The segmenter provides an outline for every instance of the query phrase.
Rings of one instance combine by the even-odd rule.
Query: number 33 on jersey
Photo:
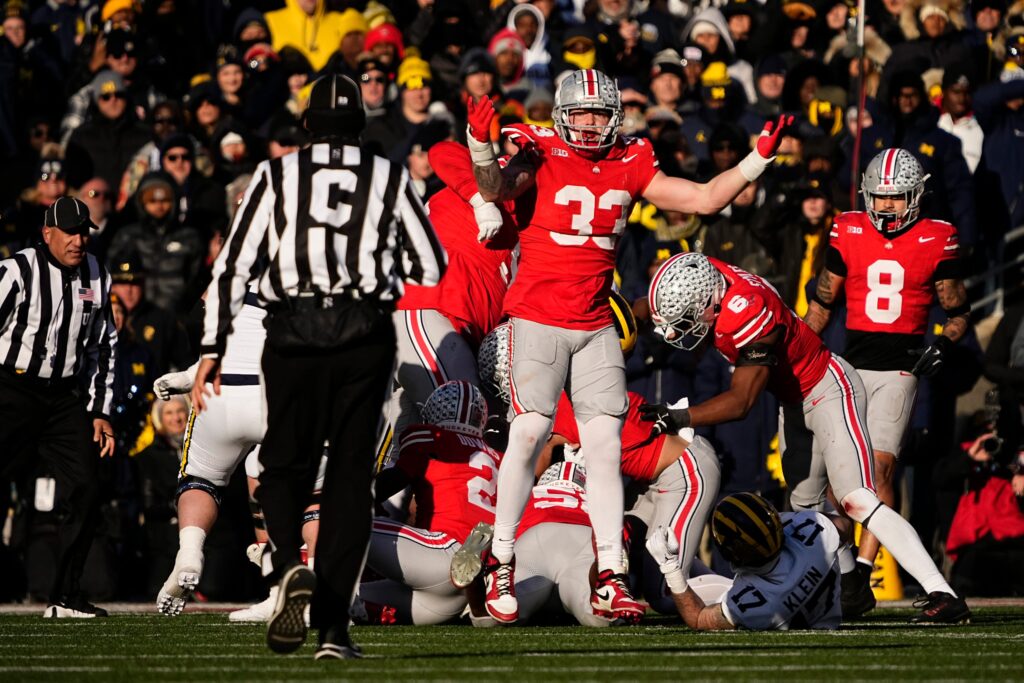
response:
[[[943,270],[953,264],[959,255],[956,227],[943,221],[920,219],[909,230],[892,237],[884,236],[876,230],[864,212],[848,212],[838,216],[830,234],[830,246],[838,253],[830,253],[826,265],[830,271],[847,277],[844,285],[848,309],[847,326],[850,330],[915,335],[924,334],[930,307],[935,295],[935,281],[957,277],[955,273],[944,274]]]
[[[606,301],[610,291],[618,240],[625,228],[633,203],[643,192],[659,169],[652,146],[644,140],[619,137],[606,156],[598,161],[588,159],[567,146],[552,129],[516,123],[502,131],[518,145],[532,144],[538,153],[535,188],[519,198],[520,214],[527,208],[528,224],[520,233],[520,260],[517,275],[506,297],[505,312],[512,316],[569,329],[592,330],[607,326],[610,322]]]

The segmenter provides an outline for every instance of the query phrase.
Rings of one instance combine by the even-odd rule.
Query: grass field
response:
[[[474,629],[470,627],[359,627],[352,633],[367,655],[361,661],[320,663],[312,661],[312,642],[291,656],[272,655],[263,644],[264,629],[258,625],[230,625],[225,614],[185,614],[175,620],[153,614],[117,614],[100,621],[50,621],[34,615],[0,615],[0,681],[245,681],[374,679],[629,680],[726,679],[881,680],[924,679],[1021,680],[1024,667],[1020,661],[1024,642],[1024,608],[1018,607],[977,607],[972,625],[961,627],[912,627],[905,623],[911,609],[878,610],[867,620],[831,633],[798,632],[761,634],[738,632],[699,634],[665,621],[623,629],[541,628]]]

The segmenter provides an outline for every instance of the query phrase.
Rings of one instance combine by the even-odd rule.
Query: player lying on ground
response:
[[[650,283],[649,297],[655,329],[671,344],[693,350],[707,337],[735,368],[729,390],[695,406],[645,405],[644,410],[656,433],[721,423],[743,418],[766,387],[780,400],[781,435],[789,434],[794,417],[802,423],[798,426],[811,437],[798,444],[783,444],[783,469],[792,490],[791,503],[795,509],[822,509],[826,502],[826,489],[830,485],[845,514],[873,532],[929,595],[922,611],[911,620],[923,623],[961,623],[970,618],[966,603],[954,594],[924,548],[912,526],[875,496],[873,480],[873,463],[869,435],[864,423],[865,391],[858,374],[841,358],[832,354],[810,328],[785,306],[778,294],[762,278],[694,252],[675,255],[663,264]],[[843,574],[855,570],[852,552],[841,553]]]
[[[779,514],[768,501],[753,493],[741,493],[726,497],[716,506],[712,522],[712,533],[716,546],[736,571],[733,583],[719,604],[709,605],[688,582],[676,563],[675,537],[670,530],[660,526],[646,544],[651,555],[659,560],[678,612],[688,626],[698,630],[745,629],[754,630],[837,629],[841,623],[840,586],[838,555],[842,542],[834,520],[820,513],[808,511]],[[837,522],[849,533],[849,522],[840,518]]]
[[[613,80],[595,69],[573,71],[561,81],[555,97],[555,130],[518,124],[503,131],[522,150],[503,171],[489,137],[495,110],[490,100],[468,101],[468,139],[480,196],[486,201],[517,200],[517,206],[530,211],[528,224],[519,226],[520,258],[518,271],[505,299],[505,313],[510,316],[513,332],[510,361],[512,419],[504,464],[499,473],[495,536],[486,571],[488,613],[506,623],[518,618],[513,559],[516,530],[531,491],[535,463],[546,442],[561,392],[567,390],[576,414],[588,473],[588,494],[602,504],[589,509],[597,546],[598,572],[592,599],[596,609],[624,618],[641,616],[644,607],[630,595],[622,561],[623,494],[620,470],[622,420],[628,409],[624,366],[605,303],[610,292],[617,244],[632,206],[641,196],[663,210],[713,214],[728,204],[772,162],[787,117],[766,125],[755,151],[734,167],[702,185],[659,172],[651,144],[645,140],[619,137],[618,130],[623,114],[619,91]]]

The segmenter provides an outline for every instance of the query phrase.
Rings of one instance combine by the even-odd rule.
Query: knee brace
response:
[[[219,508],[222,502],[221,493],[221,488],[204,478],[191,475],[185,475],[179,478],[175,496],[176,500],[185,492],[191,490],[200,490],[211,496]]]
[[[860,523],[865,527],[869,526],[870,519],[883,504],[874,492],[866,488],[858,488],[844,496],[840,502],[847,515],[852,519]]]

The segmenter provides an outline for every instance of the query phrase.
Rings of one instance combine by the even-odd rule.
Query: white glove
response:
[[[669,588],[673,593],[680,594],[686,591],[687,583],[679,564],[678,556],[679,550],[679,544],[671,530],[663,526],[658,526],[646,541],[646,547],[653,559],[657,562]]]
[[[504,222],[500,211],[494,203],[485,201],[478,192],[468,201],[474,210],[474,215],[479,229],[477,238],[480,243],[493,239],[499,232]]]
[[[164,400],[168,400],[172,395],[183,394],[191,391],[199,364],[199,360],[197,362],[184,371],[175,372],[166,374],[160,377],[154,382],[153,389],[158,398]]]

